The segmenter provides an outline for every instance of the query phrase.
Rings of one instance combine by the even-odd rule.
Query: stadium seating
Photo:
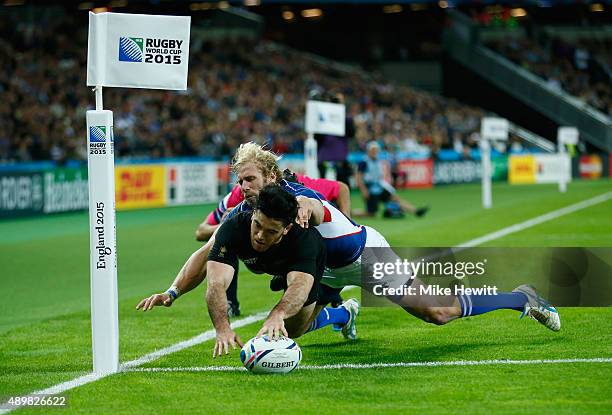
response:
[[[430,151],[436,154],[442,149],[453,149],[469,157],[483,111],[448,99],[389,83],[379,76],[355,72],[344,73],[298,52],[265,41],[255,42],[242,39],[205,43],[191,50],[189,90],[185,93],[106,89],[105,106],[114,110],[116,152],[119,157],[134,157],[228,156],[240,142],[250,140],[269,144],[277,152],[301,152],[304,135],[302,125],[305,100],[311,90],[343,92],[347,103],[347,113],[355,122],[355,138],[351,150],[363,149],[367,141],[376,138],[395,151]],[[15,30],[8,30],[11,24],[6,17],[0,18],[0,25],[3,35],[0,41],[0,92],[3,98],[0,103],[0,162],[52,160],[60,164],[69,159],[86,159],[84,113],[93,103],[93,95],[85,86],[85,73],[87,32],[84,28],[83,16],[66,15],[48,19],[41,25],[22,24]],[[57,36],[47,37],[51,31]]]
[[[528,38],[492,42],[487,45],[515,63],[544,79],[547,83],[557,89],[564,90],[607,115],[612,117],[612,89],[610,81],[612,77],[612,41],[608,39],[583,39],[575,43],[558,38],[549,38],[545,35],[540,39]]]

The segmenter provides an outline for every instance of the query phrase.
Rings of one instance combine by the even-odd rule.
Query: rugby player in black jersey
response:
[[[298,209],[297,199],[274,183],[261,189],[255,209],[250,212],[243,212],[224,222],[217,232],[214,244],[208,256],[207,270],[208,282],[206,297],[209,313],[216,331],[216,340],[213,356],[229,353],[229,347],[243,346],[241,340],[231,328],[227,314],[226,289],[232,280],[239,258],[253,273],[266,274],[286,279],[286,289],[279,303],[272,309],[257,336],[268,334],[270,338],[285,336],[295,338],[315,328],[312,323],[328,301],[320,283],[324,271],[326,259],[326,249],[321,235],[313,228],[304,229],[294,223]],[[327,324],[354,325],[354,319],[346,309],[337,309],[337,320]]]

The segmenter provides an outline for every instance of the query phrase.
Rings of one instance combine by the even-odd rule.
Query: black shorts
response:
[[[315,280],[306,300],[303,307],[305,307],[316,302],[319,303],[318,299],[322,291],[321,287],[324,286],[317,280]],[[276,276],[271,279],[270,284],[270,289],[273,291],[285,291],[287,288],[287,283],[286,276]]]
[[[333,288],[321,283],[319,286],[319,293],[317,301],[317,305],[321,305],[324,306],[335,301],[341,293],[342,288]]]
[[[322,286],[319,282],[315,280],[312,287],[310,291],[307,299],[303,307],[305,307],[316,302],[318,303],[318,299],[321,291],[321,286]]]
[[[379,203],[381,202],[385,203],[389,201],[391,197],[391,193],[387,190],[383,189],[381,193],[376,195],[370,194],[368,199],[366,203],[368,214],[374,214],[377,212]]]

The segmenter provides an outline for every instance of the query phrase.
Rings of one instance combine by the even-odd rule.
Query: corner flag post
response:
[[[306,175],[312,178],[319,178],[318,161],[318,145],[315,139],[313,133],[307,133],[307,138],[304,144],[304,149],[305,175]]]
[[[557,133],[558,151],[559,155],[564,155],[567,157],[566,145],[578,145],[579,132],[577,128],[573,127],[559,127]],[[571,176],[571,163],[568,168],[567,166],[561,173],[559,177],[559,188],[560,192],[565,193],[567,189],[567,183]]]
[[[157,89],[186,90],[187,86],[190,28],[190,16],[164,16],[112,13],[89,13],[89,26],[87,74],[87,86],[94,86],[96,107],[86,113],[87,130],[90,236],[90,264],[93,371],[100,374],[114,373],[119,370],[119,338],[116,241],[113,113],[103,109],[102,87],[119,87]]]
[[[114,173],[113,113],[102,109],[102,86],[95,86],[96,110],[86,112],[88,139],[88,171],[89,193],[90,244],[91,312],[92,328],[93,370],[97,373],[116,373],[119,368],[119,356],[118,309],[116,235]]]
[[[492,207],[492,191],[491,152],[491,148],[489,140],[481,137],[480,143],[481,161],[482,175],[481,179],[482,191],[482,204],[485,209],[488,209]]]
[[[485,209],[492,208],[492,175],[491,152],[491,146],[490,142],[494,140],[500,140],[507,141],[509,125],[508,120],[502,118],[486,117],[481,120],[481,129],[480,148],[481,156],[482,176],[481,180],[482,186],[482,204]]]

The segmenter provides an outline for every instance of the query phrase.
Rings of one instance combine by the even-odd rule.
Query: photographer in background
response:
[[[379,204],[381,202],[385,203],[385,217],[403,217],[403,213],[406,212],[413,214],[418,217],[425,215],[429,209],[427,206],[418,208],[398,196],[395,189],[390,183],[390,170],[387,162],[379,158],[380,145],[375,141],[370,141],[367,145],[367,156],[365,160],[359,163],[356,178],[357,185],[363,197],[366,208],[366,212],[354,212],[354,216],[373,216],[377,213]]]

